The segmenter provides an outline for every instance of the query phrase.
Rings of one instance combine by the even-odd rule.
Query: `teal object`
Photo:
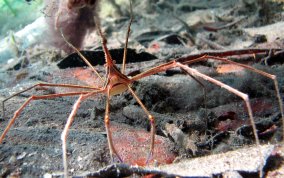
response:
[[[0,25],[1,23],[0,30],[0,40],[7,36],[9,33],[9,31],[18,31],[25,26],[31,23],[36,19],[41,16],[43,16],[41,9],[43,9],[43,1],[41,0],[33,1],[29,3],[23,0],[0,0]]]
[[[4,0],[5,5],[6,5],[14,16],[18,15],[16,13],[16,12],[12,7],[7,0]]]
[[[9,59],[17,57],[20,54],[27,48],[31,45],[35,44],[35,41],[38,40],[39,36],[45,33],[45,27],[43,14],[41,11],[43,8],[43,2],[44,1],[40,0],[29,2],[22,0],[0,0],[0,59],[0,63],[5,63]]]

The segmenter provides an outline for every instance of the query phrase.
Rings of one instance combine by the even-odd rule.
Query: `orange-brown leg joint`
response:
[[[155,120],[153,116],[152,115],[148,115],[148,117],[152,126],[153,125],[155,124]]]
[[[109,115],[105,115],[105,124],[108,125],[109,125],[110,121],[109,119]]]

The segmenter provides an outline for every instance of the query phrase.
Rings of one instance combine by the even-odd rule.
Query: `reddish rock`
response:
[[[150,140],[151,136],[150,133],[140,128],[134,128],[127,125],[121,124],[111,124],[111,130],[113,134],[113,139],[115,147],[119,155],[120,155],[124,162],[133,165],[145,166],[145,165],[150,148]],[[168,140],[167,138],[156,135],[155,138],[154,154],[152,158],[148,164],[168,164],[172,163],[176,156],[171,150],[173,147],[173,143]]]

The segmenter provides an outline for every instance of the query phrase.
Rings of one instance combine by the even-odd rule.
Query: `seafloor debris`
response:
[[[125,177],[132,175],[151,175],[159,177],[176,177],[174,176],[183,177],[206,177],[219,176],[228,174],[235,175],[242,177],[241,175],[249,176],[256,176],[260,166],[262,161],[266,164],[271,156],[275,149],[274,145],[264,145],[260,148],[256,147],[249,147],[225,153],[212,155],[198,158],[190,159],[168,165],[164,165],[156,167],[144,167],[132,166],[121,164],[108,166],[96,172],[83,174],[82,178],[83,177]],[[258,154],[259,148],[263,154],[263,157],[260,158]]]

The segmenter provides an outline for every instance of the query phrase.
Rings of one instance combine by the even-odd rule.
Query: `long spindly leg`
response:
[[[110,106],[110,90],[112,89],[108,88],[107,91],[106,107],[105,110],[105,117],[104,119],[105,125],[107,136],[108,144],[110,152],[111,161],[114,162],[113,154],[114,155],[116,155],[120,162],[124,162],[123,161],[117,152],[113,144],[112,133],[111,135],[110,126],[109,108]]]
[[[47,95],[37,96],[34,95],[28,98],[22,106],[16,111],[15,112],[13,117],[9,122],[2,134],[0,138],[0,144],[3,141],[7,133],[10,129],[15,121],[18,117],[22,110],[33,100],[37,100],[53,98],[58,97],[69,96],[80,95],[85,93],[87,92],[71,92],[73,93],[56,94]]]
[[[176,63],[176,66],[181,68],[191,75],[197,76],[214,84],[219,86],[240,97],[243,99],[246,105],[250,120],[251,124],[253,128],[253,133],[256,141],[256,145],[260,148],[260,144],[259,139],[257,134],[257,130],[255,125],[255,121],[254,121],[251,107],[248,95],[237,90],[219,81],[201,73],[196,70],[189,67],[180,63]],[[261,161],[260,172],[260,176],[261,178],[263,174],[262,170],[262,167],[264,163],[260,149],[259,148],[259,153]]]
[[[125,67],[127,55],[127,52],[128,40],[131,29],[130,29],[133,19],[132,3],[132,0],[129,0],[130,6],[130,20],[129,22],[126,36],[125,43],[123,58],[123,61],[121,71],[122,74],[125,74]]]
[[[193,79],[201,86],[203,90],[203,94],[204,98],[203,99],[204,105],[203,105],[205,110],[205,114],[207,117],[207,91],[205,85],[198,79],[194,76],[188,73],[182,69],[182,70],[188,74]],[[206,118],[206,127],[208,126],[208,122]]]
[[[284,118],[283,103],[280,95],[278,83],[277,78],[275,75],[271,74],[268,73],[257,69],[247,65],[239,63],[229,60],[228,59],[214,56],[208,56],[206,55],[200,58],[183,63],[184,64],[190,64],[204,60],[212,59],[222,61],[226,63],[233,64],[239,66],[256,73],[268,78],[272,80],[273,80],[276,93],[276,95],[278,99],[281,115],[284,120]]]
[[[99,90],[99,88],[92,87],[88,86],[75,85],[69,84],[60,84],[44,83],[40,83],[36,84],[30,87],[16,93],[12,95],[7,98],[5,98],[2,102],[2,116],[4,119],[5,115],[5,102],[10,99],[20,94],[30,90],[37,87],[55,87],[72,88],[88,89],[95,90]]]
[[[74,103],[73,108],[68,118],[65,126],[63,131],[61,135],[62,145],[63,162],[64,170],[64,177],[68,178],[68,171],[67,154],[67,146],[66,141],[67,143],[67,138],[68,132],[70,128],[76,114],[78,109],[79,109],[80,105],[81,102],[89,97],[97,94],[100,93],[104,92],[104,90],[102,90],[98,91],[90,92],[86,94],[81,94],[77,101]]]
[[[283,102],[280,94],[278,82],[276,75],[273,75],[263,71],[259,70],[247,65],[238,63],[227,59],[225,58],[218,57],[214,56],[210,56],[204,55],[205,56],[189,61],[182,63],[185,64],[189,64],[187,65],[194,63],[205,60],[212,59],[221,61],[226,63],[233,64],[239,66],[256,73],[268,78],[272,80],[273,80],[276,94],[278,101],[280,111],[282,119],[283,127],[284,125],[284,113]],[[284,133],[284,126],[283,128],[283,135]]]
[[[155,120],[154,118],[147,109],[139,98],[130,86],[128,86],[128,88],[131,93],[136,100],[142,108],[147,115],[151,125],[151,140],[150,149],[149,153],[147,157],[146,164],[148,164],[153,155],[154,149],[155,133]]]
[[[84,55],[72,44],[66,39],[63,33],[62,29],[60,29],[60,31],[61,35],[64,40],[72,49],[76,51],[76,52],[87,65],[92,69],[102,82],[104,82],[104,80],[100,75],[98,72],[92,65]]]

